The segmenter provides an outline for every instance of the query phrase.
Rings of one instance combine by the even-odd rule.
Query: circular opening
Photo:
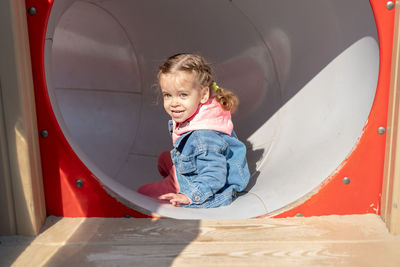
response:
[[[374,98],[378,75],[379,54],[375,22],[369,2],[361,0],[348,2],[336,1],[267,2],[263,1],[117,1],[60,1],[54,3],[48,25],[46,43],[46,76],[51,103],[63,133],[84,164],[112,191],[127,203],[165,216],[179,218],[249,218],[263,215],[286,206],[312,191],[337,168],[355,146],[367,119]],[[191,209],[177,208],[140,195],[135,191],[140,185],[161,179],[156,167],[157,157],[161,151],[170,150],[172,145],[167,128],[168,116],[157,102],[156,70],[166,57],[181,52],[195,52],[205,56],[212,64],[219,84],[237,93],[242,103],[233,118],[236,133],[248,148],[247,158],[252,176],[247,191],[229,206],[212,209]]]

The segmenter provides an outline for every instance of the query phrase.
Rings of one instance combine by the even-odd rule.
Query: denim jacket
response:
[[[181,206],[189,207],[204,208],[209,208],[228,205],[237,197],[236,193],[244,190],[248,183],[250,175],[246,158],[246,147],[237,137],[233,130],[231,135],[212,130],[196,130],[185,133],[177,139],[171,152],[171,157],[176,170],[176,175],[180,188],[180,193],[185,194],[193,203]],[[170,132],[172,132],[173,122],[170,120],[169,127]]]

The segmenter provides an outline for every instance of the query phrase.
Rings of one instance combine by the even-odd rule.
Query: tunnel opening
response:
[[[364,1],[321,1],[309,0],[296,3],[285,1],[270,4],[263,1],[145,1],[68,1],[54,2],[48,25],[45,48],[45,70],[49,97],[58,122],[67,140],[81,160],[109,191],[129,206],[138,207],[167,217],[193,219],[202,218],[248,218],[261,216],[285,207],[311,192],[336,170],[356,145],[368,117],[374,98],[379,70],[379,49],[374,17],[369,3]],[[189,209],[177,208],[140,195],[135,191],[140,185],[161,179],[156,167],[157,156],[162,151],[171,149],[171,142],[167,129],[168,116],[157,102],[156,70],[166,57],[181,52],[194,52],[205,56],[213,66],[219,84],[237,93],[241,101],[238,112],[233,117],[236,133],[247,145],[251,180],[246,192],[229,206],[212,209]]]

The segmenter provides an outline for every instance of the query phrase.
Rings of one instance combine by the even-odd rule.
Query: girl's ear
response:
[[[201,96],[200,103],[202,104],[206,103],[209,99],[210,95],[210,90],[208,86],[207,87],[203,87],[201,90]]]

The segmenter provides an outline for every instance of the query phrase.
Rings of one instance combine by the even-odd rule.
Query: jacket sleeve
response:
[[[181,192],[191,199],[192,204],[198,205],[204,203],[209,198],[219,191],[226,184],[227,174],[227,165],[226,158],[223,153],[225,148],[216,142],[213,145],[213,141],[208,140],[207,146],[201,149],[194,159],[198,175],[191,179]]]

